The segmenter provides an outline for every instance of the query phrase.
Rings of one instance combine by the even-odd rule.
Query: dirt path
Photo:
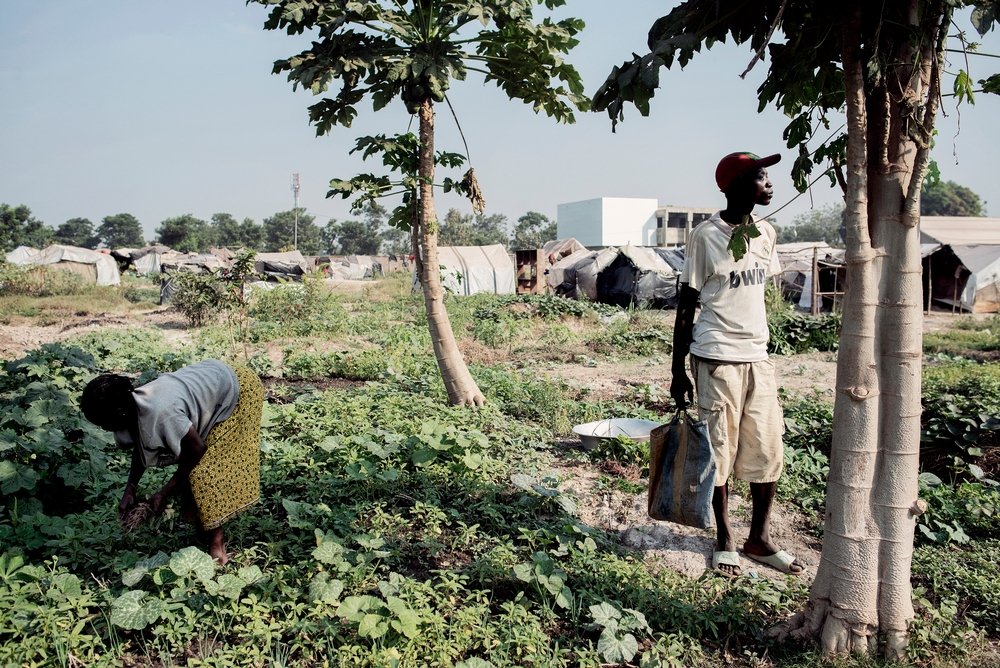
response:
[[[81,334],[99,329],[122,329],[132,327],[152,327],[161,331],[169,344],[181,344],[191,342],[191,337],[186,322],[178,312],[168,307],[159,307],[154,309],[137,311],[124,314],[115,313],[76,315],[60,319],[59,323],[40,325],[35,318],[13,317],[5,324],[0,324],[0,361],[12,360],[23,356],[26,352],[46,343],[60,342]]]

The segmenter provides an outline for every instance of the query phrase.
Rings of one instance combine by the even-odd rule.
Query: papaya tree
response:
[[[557,22],[547,17],[536,22],[534,14],[539,5],[549,10],[562,6],[566,0],[247,0],[271,7],[264,29],[284,29],[290,36],[308,32],[312,43],[297,55],[274,62],[273,73],[287,73],[288,80],[323,98],[309,107],[309,119],[321,136],[336,125],[350,126],[362,101],[369,100],[375,112],[398,100],[418,121],[415,175],[403,173],[413,187],[404,187],[405,202],[390,221],[409,228],[418,248],[417,263],[435,356],[452,404],[480,405],[485,401],[458,349],[445,306],[438,261],[438,224],[434,201],[435,171],[435,105],[443,103],[453,81],[464,81],[471,71],[496,84],[510,99],[521,100],[560,122],[573,122],[573,108],[587,108],[579,73],[562,58],[577,42],[575,35],[584,27],[581,20],[569,18]],[[389,177],[331,182],[331,196],[358,190],[364,197],[393,193]],[[461,189],[468,194],[478,196],[478,187],[470,170]],[[480,197],[473,197],[475,205],[483,203]]]
[[[748,70],[761,60],[768,61],[766,76],[758,89],[760,109],[772,103],[791,119],[783,134],[788,147],[796,152],[792,174],[798,190],[805,190],[815,168],[844,190],[847,225],[847,281],[837,373],[833,442],[828,483],[822,558],[807,606],[782,629],[799,637],[821,636],[823,651],[833,654],[872,649],[881,633],[887,654],[896,659],[905,653],[908,624],[914,615],[909,584],[915,517],[924,507],[918,499],[922,334],[919,222],[920,194],[943,90],[946,47],[964,49],[965,37],[948,46],[954,11],[971,5],[973,26],[984,35],[1000,16],[1000,2],[953,0],[907,0],[819,2],[808,0],[687,0],[654,23],[647,38],[650,51],[615,68],[595,96],[594,107],[608,111],[613,124],[621,120],[626,103],[647,114],[662,68],[683,67],[702,49],[727,39],[750,46]],[[956,101],[972,101],[977,87],[970,72],[961,69],[950,83]],[[978,81],[981,90],[998,92],[1000,77],[994,75]],[[846,131],[830,130],[842,115],[846,114]]]

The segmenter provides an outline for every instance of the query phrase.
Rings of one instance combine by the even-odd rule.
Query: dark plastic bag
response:
[[[653,430],[650,435],[650,468],[648,498],[648,515],[653,518],[704,529],[715,527],[712,505],[716,468],[706,421],[693,421],[686,411],[678,411],[671,422]]]

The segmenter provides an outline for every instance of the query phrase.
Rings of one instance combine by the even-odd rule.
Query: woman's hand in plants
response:
[[[165,487],[150,497],[149,502],[152,512],[157,515],[161,514],[166,504],[166,501],[169,495],[169,490]]]
[[[122,516],[130,510],[136,503],[134,494],[134,490],[131,485],[127,485],[120,502],[118,510],[119,512],[119,516]]]

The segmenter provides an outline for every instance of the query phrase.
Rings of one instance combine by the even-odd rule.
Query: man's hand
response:
[[[135,504],[134,488],[130,485],[127,485],[120,502],[118,510],[120,517],[125,515]]]
[[[674,401],[678,410],[682,410],[686,408],[688,404],[693,403],[693,386],[685,371],[674,372],[670,387],[670,394]]]

